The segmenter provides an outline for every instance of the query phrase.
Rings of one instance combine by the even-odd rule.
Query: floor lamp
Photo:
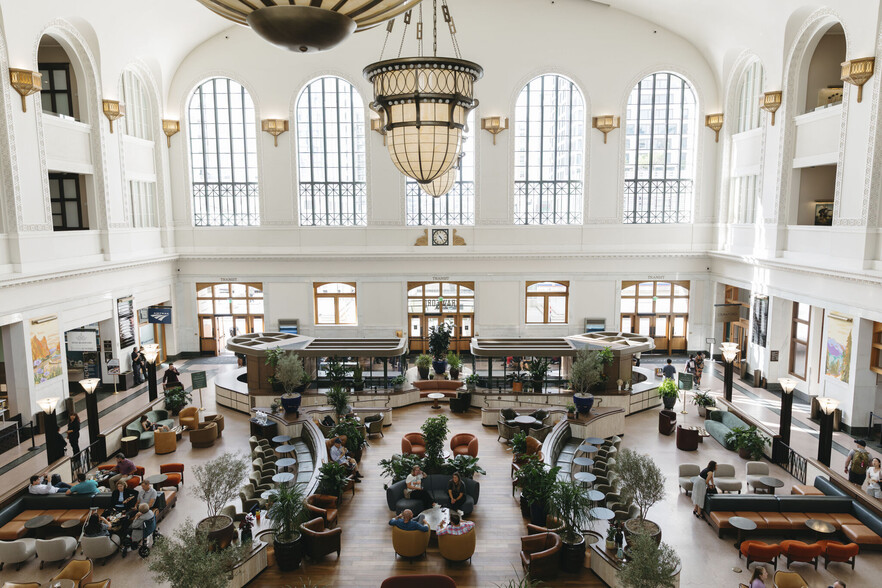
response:
[[[37,404],[44,411],[44,430],[46,442],[47,461],[50,466],[56,461],[60,459],[64,456],[65,441],[60,434],[55,409],[59,401],[59,397],[48,397],[37,400]]]
[[[827,397],[820,397],[818,402],[821,409],[820,420],[820,431],[817,460],[829,467],[831,459],[832,445],[833,423],[834,413],[840,401]]]
[[[731,402],[733,391],[733,377],[734,367],[733,363],[739,351],[737,343],[727,342],[721,343],[721,348],[724,361],[724,394],[726,401]]]
[[[106,458],[106,448],[103,439],[100,435],[100,428],[97,395],[94,393],[102,381],[98,378],[89,378],[78,381],[86,393],[87,422],[88,426],[90,441],[90,457],[93,462],[103,462]]]
[[[149,401],[152,402],[158,400],[158,392],[156,378],[156,361],[159,351],[159,345],[155,344],[144,345],[144,356],[147,363],[148,379],[148,385]]]

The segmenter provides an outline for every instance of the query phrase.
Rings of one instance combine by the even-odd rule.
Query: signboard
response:
[[[83,352],[83,372],[84,378],[100,378],[98,355],[97,351],[95,352]]]
[[[172,307],[158,306],[152,306],[147,309],[148,313],[148,322],[152,324],[172,324]]]
[[[777,350],[771,350],[770,353],[770,362],[778,362],[779,360],[779,351]]]
[[[120,347],[125,348],[134,345],[136,341],[135,336],[135,317],[132,297],[117,299],[117,313],[120,342]]]
[[[119,359],[109,359],[106,363],[107,373],[111,375],[120,375],[120,368]]]
[[[678,372],[678,386],[680,390],[692,390],[693,386],[693,375],[688,373]]]
[[[585,318],[585,333],[601,332],[605,330],[605,318]]]
[[[67,351],[93,352],[98,350],[96,331],[92,330],[71,330],[66,333],[67,347]]]
[[[191,372],[191,381],[193,389],[202,389],[207,387],[207,380],[205,371],[200,371],[196,372]]]
[[[741,304],[735,303],[728,304],[715,304],[715,322],[723,323],[736,322],[740,319],[740,311],[742,307]]]

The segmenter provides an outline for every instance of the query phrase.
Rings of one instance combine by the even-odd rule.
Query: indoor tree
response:
[[[672,547],[665,543],[657,543],[651,537],[644,535],[633,535],[629,541],[628,550],[629,559],[625,562],[618,573],[618,579],[622,586],[629,588],[672,588],[677,585],[675,578],[680,569],[680,558]]]
[[[626,521],[626,528],[631,532],[637,534],[656,535],[661,533],[660,527],[655,523],[645,519],[650,508],[665,497],[665,478],[660,469],[649,455],[641,454],[629,449],[623,449],[617,453],[614,469],[620,480],[620,495],[625,503],[632,503],[638,507],[639,513],[637,518]]]
[[[448,418],[445,414],[428,418],[423,424],[421,428],[425,442],[425,460],[426,468],[429,473],[434,473],[444,465],[443,453],[445,445],[445,439],[449,433],[448,422]]]

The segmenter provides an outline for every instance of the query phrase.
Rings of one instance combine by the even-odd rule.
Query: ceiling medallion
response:
[[[353,33],[374,27],[416,6],[422,0],[375,0],[368,2],[361,0],[263,0],[256,2],[249,0],[197,0],[215,13],[233,22],[250,27],[260,36],[274,45],[300,53],[309,53],[327,50],[333,48]]]
[[[394,164],[401,173],[414,179],[424,187],[449,171],[457,162],[462,152],[462,137],[468,114],[478,103],[474,96],[474,82],[482,77],[483,69],[476,63],[462,59],[456,37],[455,25],[445,0],[441,2],[442,15],[450,31],[455,57],[437,57],[437,40],[438,1],[433,0],[433,53],[431,57],[422,55],[422,6],[420,6],[417,27],[418,55],[414,57],[400,57],[382,60],[364,67],[364,76],[373,84],[374,100],[369,107],[380,115],[387,140],[387,148]],[[409,10],[405,15],[405,36],[413,13]],[[391,20],[387,26],[387,42],[395,21]]]

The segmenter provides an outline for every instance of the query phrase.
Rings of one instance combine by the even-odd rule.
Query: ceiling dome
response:
[[[258,3],[251,0],[196,0],[217,14],[236,23],[251,27],[259,35],[271,43],[296,52],[315,52],[331,49],[355,31],[365,30],[387,21],[419,4],[420,0],[262,0]]]

